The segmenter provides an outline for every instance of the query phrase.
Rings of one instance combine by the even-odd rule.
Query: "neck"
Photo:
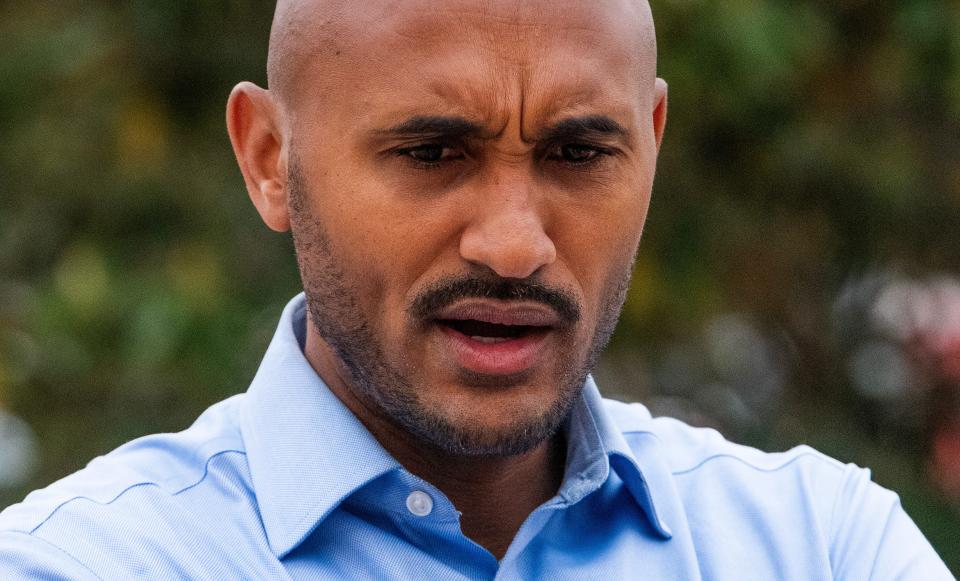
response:
[[[560,486],[565,465],[566,445],[561,434],[523,454],[506,457],[486,457],[482,458],[454,456],[420,446],[410,445],[410,439],[394,440],[394,445],[385,447],[411,472],[430,482],[445,494],[461,514],[461,528],[464,534],[491,552],[497,559],[501,559],[524,521],[536,508],[554,496]]]
[[[432,484],[445,494],[461,514],[461,529],[466,536],[501,559],[524,521],[536,508],[554,496],[559,488],[563,477],[566,453],[565,439],[558,435],[523,454],[501,457],[475,457],[451,455],[425,444],[388,418],[350,386],[333,353],[314,333],[308,332],[304,354],[330,389],[363,424],[394,458],[410,472]]]

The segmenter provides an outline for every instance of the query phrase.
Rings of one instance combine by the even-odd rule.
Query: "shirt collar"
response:
[[[401,466],[328,388],[303,355],[306,309],[303,293],[289,302],[247,395],[240,422],[253,484],[270,547],[280,559],[296,547],[345,499],[368,483]],[[608,412],[592,378],[588,378],[567,426],[568,450],[565,477],[558,496],[571,505],[606,483],[612,471],[620,478],[645,513],[653,527],[663,538],[671,538],[670,529],[657,510],[671,483],[663,481],[670,473],[652,450],[653,459],[639,459]],[[648,411],[638,404],[630,417],[639,431],[650,418]]]
[[[305,301],[302,293],[288,303],[282,314],[278,328],[247,394],[241,424],[253,484],[270,546],[280,559],[302,542],[330,512],[355,491],[376,478],[400,466],[360,422],[325,385],[303,354],[301,343],[305,329]]]
[[[567,444],[568,448],[566,473],[559,494],[572,504],[603,485],[610,478],[611,471],[619,477],[647,517],[654,530],[664,539],[672,538],[671,528],[667,522],[673,487],[669,470],[660,454],[659,440],[653,437],[640,438],[632,448],[624,436],[625,432],[652,436],[649,423],[653,420],[648,410],[640,404],[631,404],[629,414],[622,414],[615,420],[605,405],[593,378],[588,375],[579,403],[574,407],[568,427]]]

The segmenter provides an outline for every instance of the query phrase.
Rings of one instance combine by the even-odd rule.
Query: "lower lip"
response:
[[[440,327],[461,367],[474,373],[486,375],[509,375],[524,372],[535,365],[545,346],[550,331],[531,333],[518,338],[496,343],[485,343],[474,339],[449,327],[441,325]]]

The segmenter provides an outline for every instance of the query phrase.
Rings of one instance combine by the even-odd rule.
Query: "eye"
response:
[[[406,157],[419,164],[427,166],[435,166],[443,162],[461,159],[464,157],[463,152],[456,148],[445,145],[441,143],[428,143],[405,148],[396,151],[397,156]]]
[[[586,165],[598,160],[601,156],[609,155],[610,151],[606,149],[582,143],[569,143],[554,147],[549,154],[548,158],[566,163],[572,165]]]

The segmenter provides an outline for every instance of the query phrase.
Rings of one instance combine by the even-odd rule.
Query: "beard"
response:
[[[384,338],[358,303],[343,266],[344,260],[337,255],[323,225],[310,211],[306,200],[310,199],[300,167],[291,155],[288,179],[292,233],[309,315],[318,333],[334,353],[348,387],[367,405],[429,447],[449,455],[468,457],[506,457],[525,453],[554,436],[569,416],[589,374],[612,335],[626,296],[632,272],[632,261],[609,275],[602,292],[596,327],[584,354],[558,358],[556,396],[547,408],[538,413],[520,414],[497,430],[481,427],[464,418],[441,413],[420,398],[415,368],[391,362],[384,349]],[[532,280],[505,279],[475,267],[471,272],[438,281],[418,292],[407,309],[407,331],[414,333],[424,330],[432,321],[432,314],[461,299],[473,297],[538,302],[550,307],[561,321],[558,344],[574,345],[574,332],[582,318],[582,308],[573,293]],[[468,377],[461,378],[464,383],[490,384],[489,378]]]

